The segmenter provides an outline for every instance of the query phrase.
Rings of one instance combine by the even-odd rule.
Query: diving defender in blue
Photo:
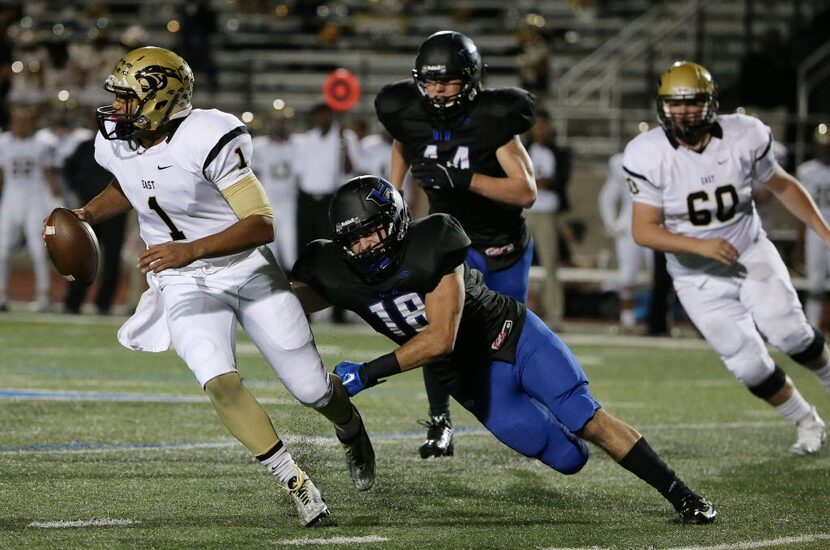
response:
[[[464,264],[470,240],[452,216],[437,213],[411,223],[403,198],[386,180],[366,175],[347,182],[333,197],[329,211],[334,241],[318,240],[306,246],[294,268],[295,289],[308,312],[333,303],[356,312],[376,330],[399,344],[396,350],[367,363],[341,362],[335,369],[351,396],[396,373],[420,367],[431,369],[451,395],[503,443],[525,456],[536,458],[563,474],[576,474],[588,460],[588,449],[583,439],[598,445],[618,463],[657,489],[674,507],[683,523],[712,523],[718,515],[712,502],[692,492],[650,447],[643,437],[632,427],[606,412],[589,392],[587,376],[569,349],[537,316],[518,301],[486,288],[479,272]]]

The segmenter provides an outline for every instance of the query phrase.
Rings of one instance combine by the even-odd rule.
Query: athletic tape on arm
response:
[[[254,174],[251,174],[223,191],[224,196],[239,219],[258,214],[273,217],[273,211],[262,184]]]

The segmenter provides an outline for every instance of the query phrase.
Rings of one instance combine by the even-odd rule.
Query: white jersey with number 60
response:
[[[633,201],[661,208],[664,214],[664,226],[672,233],[700,238],[721,238],[727,240],[741,253],[764,233],[752,199],[752,184],[769,182],[776,164],[770,129],[756,118],[737,114],[720,116],[711,131],[711,140],[701,153],[674,143],[661,128],[655,128],[633,139],[626,147],[623,164]],[[721,273],[724,267],[719,262],[692,254],[667,254],[667,268],[674,277],[700,272]]]
[[[165,141],[148,149],[140,148],[134,150],[126,140],[107,141],[99,132],[95,145],[95,158],[98,163],[113,174],[127,198],[137,212],[141,237],[148,247],[173,240],[191,241],[221,232],[239,220],[221,192],[251,174],[252,142],[246,126],[234,116],[217,110],[194,109]],[[193,262],[192,267],[225,261],[215,258]]]

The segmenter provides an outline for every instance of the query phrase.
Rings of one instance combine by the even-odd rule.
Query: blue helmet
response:
[[[329,206],[329,218],[334,242],[340,246],[343,257],[351,269],[366,282],[374,284],[384,280],[396,271],[401,262],[410,219],[408,209],[400,193],[386,180],[373,176],[360,176],[347,181],[335,194]],[[377,233],[379,237],[379,243],[364,251],[354,253],[353,246],[360,238]]]

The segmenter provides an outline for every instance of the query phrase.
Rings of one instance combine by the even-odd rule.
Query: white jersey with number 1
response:
[[[126,140],[107,141],[99,132],[95,145],[95,158],[98,163],[113,174],[138,215],[140,234],[147,247],[173,240],[192,241],[221,232],[237,222],[238,218],[221,192],[251,174],[252,141],[245,125],[234,116],[217,110],[194,109],[165,141],[148,149],[140,148],[134,150]],[[227,259],[213,258],[195,261],[191,266],[227,263]]]
[[[727,240],[741,253],[765,234],[752,200],[753,182],[766,183],[771,177],[776,164],[770,129],[756,118],[736,114],[719,117],[711,132],[711,140],[701,153],[674,143],[661,128],[655,128],[633,139],[624,150],[624,168],[633,201],[661,208],[664,214],[664,226],[672,233],[700,238],[721,238]],[[667,254],[667,267],[674,277],[696,273],[722,274],[726,266],[697,254]]]

